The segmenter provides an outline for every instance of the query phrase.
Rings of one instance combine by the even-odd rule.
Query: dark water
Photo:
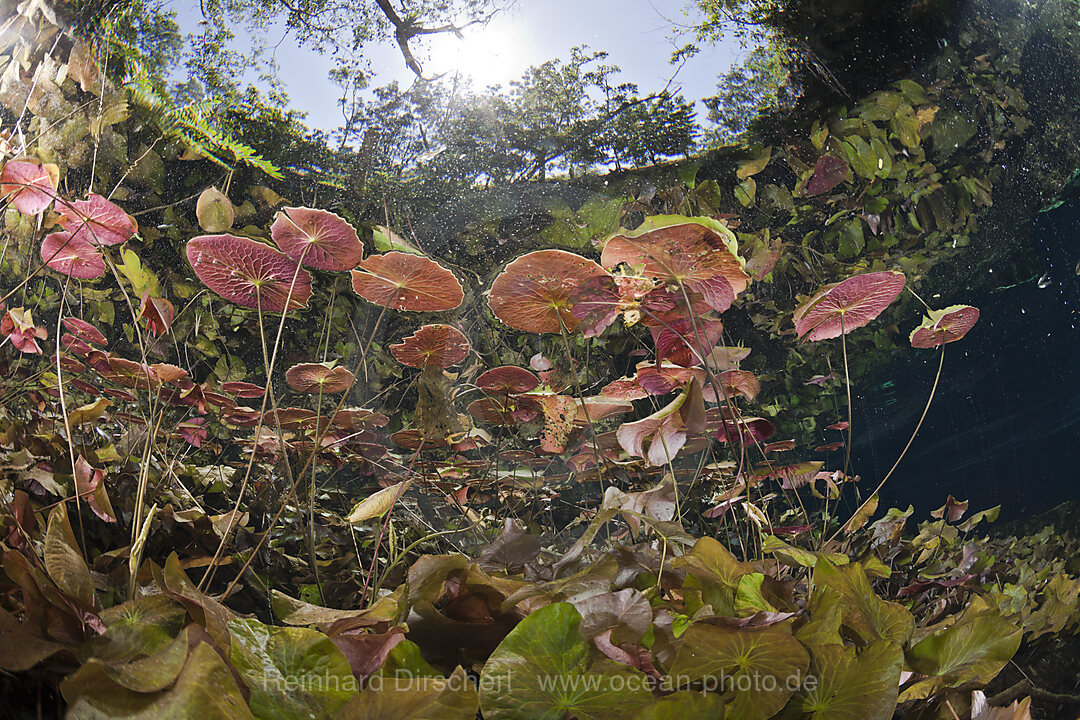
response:
[[[919,515],[944,503],[947,494],[971,500],[973,510],[1001,504],[1003,519],[1041,512],[1068,500],[1080,499],[1080,281],[1080,202],[1073,201],[1042,215],[1022,230],[1028,234],[1024,251],[1036,276],[1011,288],[972,291],[957,287],[950,301],[971,304],[981,308],[981,320],[962,341],[946,346],[942,379],[920,434],[882,493],[882,506],[914,504]],[[858,390],[853,462],[869,491],[889,469],[905,445],[921,414],[938,364],[938,351],[924,349],[881,370],[872,385]]]

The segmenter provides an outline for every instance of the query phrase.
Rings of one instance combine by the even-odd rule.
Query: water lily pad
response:
[[[230,660],[251,691],[250,706],[256,717],[331,717],[357,693],[358,686],[347,659],[327,635],[308,628],[267,626],[253,619],[238,619],[229,623],[231,638]]]
[[[36,215],[45,210],[56,197],[56,190],[59,179],[59,170],[56,165],[25,161],[12,160],[6,163],[0,175],[0,195],[9,200],[19,212],[28,215]]]
[[[84,237],[78,237],[66,232],[48,234],[42,242],[41,251],[42,259],[48,267],[76,279],[91,280],[102,277],[105,272],[105,263],[100,251]]]
[[[417,312],[434,312],[450,310],[459,307],[465,297],[462,286],[452,272],[429,258],[396,251],[380,255],[375,255],[360,263],[351,274],[354,292],[370,302],[391,309]]]
[[[332,366],[326,363],[302,363],[293,366],[286,371],[286,382],[293,389],[299,392],[310,393],[338,393],[347,390],[352,384],[354,378],[351,372],[342,366]]]
[[[787,706],[796,716],[821,720],[888,720],[892,718],[896,705],[903,654],[899,645],[885,640],[876,640],[859,652],[854,648],[836,644],[811,646],[811,663],[808,678],[815,678],[816,682],[806,684]]]
[[[302,259],[305,266],[328,271],[344,271],[356,268],[363,258],[363,247],[354,227],[341,217],[328,211],[303,207],[285,207],[277,215],[271,229],[271,237],[284,253],[298,262]]]
[[[628,454],[646,458],[649,464],[656,466],[667,464],[674,458],[686,443],[688,435],[701,432],[704,428],[704,408],[700,385],[696,380],[692,380],[681,394],[665,407],[649,416],[640,420],[623,424],[616,432],[619,443]],[[644,446],[645,441],[651,439],[647,452]]]
[[[916,348],[930,348],[956,341],[964,337],[977,321],[980,313],[977,308],[966,305],[957,305],[938,310],[931,310],[919,326],[912,331],[909,337],[911,345]]]
[[[898,297],[905,284],[905,275],[894,270],[857,275],[841,282],[824,286],[795,310],[794,320],[798,336],[813,341],[834,338],[868,324]]]
[[[706,304],[720,312],[726,310],[738,294],[744,291],[749,280],[744,261],[738,254],[736,237],[726,226],[710,218],[689,218],[681,216],[655,216],[648,219],[634,231],[612,236],[604,247],[600,263],[608,269],[623,263],[631,267],[643,267],[642,274],[657,278],[667,285],[681,286],[702,296]]]
[[[429,367],[446,368],[461,362],[468,354],[471,348],[468,340],[463,333],[451,326],[443,324],[433,324],[424,326],[398,344],[390,345],[390,351],[399,362],[410,367],[425,368]]]
[[[489,657],[481,673],[480,696],[483,717],[487,720],[562,720],[571,715],[579,720],[603,720],[631,714],[653,700],[644,673],[600,657],[600,653],[585,642],[578,630],[581,616],[571,603],[556,602],[531,613],[512,630]]]
[[[797,689],[789,678],[804,676],[811,659],[802,644],[792,636],[788,625],[780,624],[754,629],[734,628],[697,622],[687,630],[669,674],[684,682],[711,681],[724,677],[729,686],[716,688],[728,701],[724,716],[728,720],[765,720],[780,710]]]
[[[186,249],[187,258],[198,277],[205,285],[228,301],[243,307],[272,312],[284,312],[288,298],[288,311],[305,307],[311,293],[311,275],[293,260],[279,251],[256,241],[228,234],[199,236],[188,242]]]
[[[506,266],[493,283],[488,298],[489,306],[496,317],[512,328],[535,333],[559,333],[564,328],[571,332],[578,327],[580,320],[572,311],[572,295],[590,279],[607,275],[605,270],[589,259],[562,250],[541,250],[521,256]]]
[[[133,217],[121,208],[105,198],[94,193],[89,193],[87,200],[57,203],[62,215],[57,221],[65,230],[94,244],[108,246],[122,244],[131,238],[138,230],[137,224]]]

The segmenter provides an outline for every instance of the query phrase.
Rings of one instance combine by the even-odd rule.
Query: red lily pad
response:
[[[263,421],[266,426],[274,427],[275,423],[280,424],[281,428],[293,430],[299,428],[302,424],[313,420],[316,416],[315,412],[305,408],[291,407],[287,407],[276,410],[267,410],[263,416]]]
[[[817,162],[806,189],[807,196],[814,196],[828,192],[845,180],[851,178],[851,170],[847,163],[841,159],[827,154],[820,157]]]
[[[90,344],[101,346],[105,346],[107,343],[105,336],[93,325],[81,319],[69,316],[65,316],[62,321],[66,329],[70,331],[74,336]]]
[[[288,298],[288,311],[305,307],[311,294],[311,276],[292,259],[280,251],[253,240],[228,234],[198,236],[187,243],[186,254],[189,262],[199,278],[205,285],[228,301],[241,306],[271,312],[283,312]]]
[[[475,380],[475,385],[489,393],[505,395],[512,395],[531,391],[539,386],[540,381],[532,372],[516,366],[500,366],[484,372]]]
[[[239,381],[227,382],[222,384],[221,389],[226,393],[241,398],[254,398],[261,397],[265,392],[265,388],[251,383]]]
[[[387,425],[389,420],[386,414],[362,408],[344,408],[333,415],[333,425],[346,430],[359,430],[368,428],[383,427]]]
[[[571,297],[579,287],[593,278],[609,274],[593,261],[570,252],[552,249],[532,252],[518,258],[506,266],[493,283],[488,298],[489,307],[499,320],[514,329],[537,333],[559,333],[564,328],[568,331],[576,330],[581,320],[573,314]]]
[[[301,363],[293,366],[286,371],[286,381],[289,386],[298,392],[313,393],[334,393],[343,392],[351,387],[354,377],[352,373],[344,367],[338,366],[332,367],[325,363]]]
[[[41,252],[42,259],[48,267],[76,279],[91,280],[102,277],[105,272],[105,263],[100,251],[86,239],[74,236],[67,232],[60,232],[47,235],[42,243]]]
[[[782,440],[769,443],[763,447],[763,452],[767,454],[774,452],[785,451],[794,449],[796,445],[794,439],[789,439],[787,440]]]
[[[836,450],[842,448],[845,444],[841,441],[839,441],[819,446],[814,449],[815,452],[828,452]]]
[[[59,178],[59,171],[56,165],[50,164],[43,165],[35,162],[13,160],[6,163],[0,175],[0,196],[7,197],[19,212],[28,215],[36,215],[44,211],[56,197],[56,190]]]
[[[678,388],[684,387],[687,382],[693,378],[697,378],[699,382],[703,381],[706,374],[704,368],[688,368],[666,361],[658,363],[647,361],[638,364],[636,370],[635,383],[651,395],[665,395]]]
[[[0,320],[0,334],[6,336],[13,346],[25,354],[42,354],[42,350],[36,341],[47,337],[47,332],[44,327],[35,326],[32,316],[32,311],[21,308],[12,308],[4,312]]]
[[[727,370],[719,374],[719,379],[723,384],[723,388],[729,399],[741,394],[748,400],[753,400],[760,390],[760,384],[755,374],[741,370]],[[710,384],[704,388],[704,399],[709,402],[723,402],[723,397],[716,398],[716,389]]]
[[[959,340],[972,328],[979,318],[980,313],[978,309],[972,306],[964,305],[957,305],[938,310],[930,311],[929,315],[924,318],[922,324],[913,330],[909,337],[912,347],[923,349],[935,347]]]
[[[280,249],[291,258],[299,262],[302,257],[304,266],[331,271],[344,271],[354,269],[363,260],[363,247],[354,227],[341,217],[328,211],[303,207],[285,207],[277,215],[271,229],[271,237]]]
[[[580,327],[585,337],[595,337],[602,333],[616,318],[619,314],[624,313],[628,326],[641,319],[641,311],[636,309],[655,288],[655,282],[645,277],[600,275],[590,278],[571,294],[570,300],[574,316],[580,320]]]
[[[91,192],[86,200],[69,202],[63,201],[57,204],[61,212],[58,223],[67,231],[76,236],[80,236],[96,245],[108,246],[122,244],[131,238],[138,230],[137,224],[133,217],[118,206],[101,196]]]
[[[452,366],[464,360],[471,348],[467,337],[454,327],[443,324],[430,324],[422,327],[412,335],[404,339],[402,343],[390,346],[390,351],[398,361],[407,366],[419,368],[435,367],[444,368]]]
[[[600,420],[617,415],[625,414],[633,411],[633,406],[631,402],[618,400],[602,395],[586,397],[579,401],[575,418],[575,423],[584,424],[590,422],[594,423]]]
[[[726,310],[737,295],[745,290],[749,279],[744,262],[737,252],[737,242],[733,233],[722,224],[710,218],[688,218],[680,216],[655,216],[648,219],[634,231],[612,236],[604,247],[600,263],[606,268],[613,268],[623,262],[632,267],[643,266],[643,275],[657,278],[667,285],[682,286],[702,296],[708,305],[719,312]]]
[[[635,378],[631,377],[625,377],[614,381],[603,387],[600,392],[601,395],[617,400],[629,401],[634,400],[643,399],[649,396],[649,393],[637,383]]]
[[[464,298],[462,286],[452,272],[429,258],[396,251],[371,257],[359,263],[358,268],[351,273],[354,292],[370,302],[390,309],[418,312],[434,312],[451,310],[460,306]]]
[[[824,286],[796,309],[794,316],[796,331],[799,337],[812,341],[834,338],[866,325],[874,319],[897,298],[904,288],[905,278],[903,273],[895,271],[883,271],[856,275],[841,282]]]
[[[725,420],[716,435],[717,439],[725,441],[733,445],[739,445],[740,428],[743,437],[742,442],[747,445],[766,440],[775,432],[775,427],[771,422],[763,418],[753,417],[749,418],[742,418],[741,421]]]
[[[709,318],[698,318],[695,322],[688,318],[681,318],[668,323],[666,327],[649,327],[656,346],[657,356],[661,359],[668,359],[676,364],[688,367],[700,364],[702,359],[707,356],[723,335],[723,325],[720,320]]]

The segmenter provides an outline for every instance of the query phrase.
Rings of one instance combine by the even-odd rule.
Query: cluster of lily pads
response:
[[[750,498],[768,488],[836,499],[849,468],[825,470],[823,463],[779,463],[776,455],[796,449],[792,440],[770,441],[774,424],[747,411],[761,383],[739,365],[747,350],[723,345],[723,315],[752,282],[732,231],[713,217],[658,216],[607,238],[598,261],[562,250],[532,251],[506,264],[487,289],[487,308],[510,331],[559,337],[566,355],[449,374],[474,353],[466,328],[448,321],[425,323],[385,349],[396,361],[417,371],[411,425],[382,437],[391,417],[350,402],[372,342],[360,351],[356,370],[331,362],[300,361],[283,372],[289,390],[312,398],[311,407],[280,407],[273,382],[282,331],[290,315],[301,315],[325,274],[348,272],[356,295],[385,313],[447,313],[461,308],[467,292],[454,272],[413,248],[368,255],[353,225],[329,211],[286,206],[263,238],[220,232],[191,238],[184,251],[194,274],[220,298],[257,315],[266,383],[198,381],[178,366],[110,352],[103,328],[59,310],[56,327],[65,329],[41,388],[59,401],[60,450],[45,467],[34,443],[27,441],[25,476],[41,487],[67,463],[75,491],[51,507],[38,508],[23,489],[13,493],[3,570],[21,596],[21,617],[0,610],[5,643],[23,648],[0,663],[9,672],[69,665],[60,687],[72,718],[200,714],[233,717],[546,718],[804,717],[845,719],[890,718],[900,701],[921,710],[971,700],[970,717],[991,718],[961,688],[990,681],[1014,653],[1024,632],[1008,611],[977,594],[956,598],[949,616],[929,627],[931,589],[954,589],[990,574],[989,563],[963,578],[907,586],[916,602],[906,607],[877,596],[870,581],[891,574],[880,558],[903,543],[891,514],[864,529],[877,506],[874,491],[832,539],[804,509],[804,526],[777,526]],[[473,561],[461,554],[422,555],[393,590],[382,586],[408,552],[380,558],[383,541],[393,546],[391,521],[410,489],[457,507],[466,523],[484,522],[470,507],[471,475],[497,447],[499,460],[541,470],[541,486],[566,467],[604,487],[580,537],[559,555],[541,549],[541,539],[507,518],[502,535]],[[364,585],[353,608],[333,609],[267,589],[277,627],[226,606],[238,582],[254,587],[264,546],[309,469],[309,564],[317,582],[315,476],[320,463],[361,466],[383,485],[340,520],[370,530]],[[133,219],[104,197],[70,202],[60,198],[53,175],[41,164],[10,162],[3,172],[4,191],[17,209],[64,227],[41,242],[42,265],[67,283],[98,279],[113,264],[107,240],[123,244],[138,230]],[[196,452],[249,426],[246,470],[235,469],[231,513],[182,515],[164,500],[176,491],[149,482],[149,460],[175,437]],[[866,272],[823,287],[796,307],[794,333],[809,343],[840,338],[846,363],[846,335],[874,321],[905,289],[902,272]],[[717,487],[707,498],[705,518],[721,519],[738,507],[750,522],[761,554],[740,559],[714,538],[694,538],[682,528],[682,508],[696,462],[717,443],[729,460],[707,471]],[[645,326],[654,347],[629,376],[609,379],[593,394],[585,394],[569,340],[615,332]],[[129,459],[95,449],[94,434],[112,422],[144,427],[135,505],[128,514],[113,508],[106,469]],[[206,524],[201,541],[210,568],[194,583],[176,553],[163,562],[144,554],[156,522]],[[956,306],[929,312],[909,336],[913,348],[940,348],[965,336],[979,317],[975,307]],[[131,524],[130,542],[118,557],[85,558],[83,503],[106,525]],[[249,479],[257,460],[285,495],[261,531],[248,525]],[[5,310],[3,330],[20,355],[40,354],[49,334],[24,307]],[[153,342],[169,336],[179,314],[165,297],[144,293],[137,316]],[[624,544],[598,553],[593,541],[616,522],[625,522]],[[639,472],[646,490],[620,489],[615,473]],[[232,577],[220,599],[208,595],[216,571]],[[521,475],[510,473],[491,496],[514,490]],[[68,393],[85,393],[93,402],[67,407]],[[106,571],[128,591],[102,590]],[[276,334],[265,329],[265,314],[281,315]],[[1007,717],[1026,717],[1027,703],[1014,703]],[[648,404],[655,410],[636,420],[622,419]],[[478,394],[458,413],[458,395]],[[871,544],[851,558],[856,538]],[[1052,627],[1076,621],[1058,614]]]

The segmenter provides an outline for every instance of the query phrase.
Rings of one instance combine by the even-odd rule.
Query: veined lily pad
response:
[[[102,277],[105,272],[105,265],[100,251],[85,238],[73,235],[67,232],[51,233],[42,241],[41,257],[48,267],[76,279],[90,280]]]
[[[911,345],[916,348],[930,348],[956,341],[964,337],[977,321],[980,313],[977,308],[966,305],[957,305],[938,310],[931,310],[919,326],[912,331],[909,337]]]
[[[390,351],[399,362],[410,367],[425,368],[430,367],[447,368],[464,360],[471,348],[468,340],[463,333],[451,326],[443,324],[433,324],[424,326],[398,344],[390,345]]]
[[[562,720],[571,715],[579,720],[600,720],[629,715],[653,700],[644,673],[600,657],[600,653],[585,642],[578,630],[581,616],[571,603],[556,602],[531,613],[509,633],[487,660],[481,676],[481,708],[485,720]]]
[[[577,329],[580,320],[572,311],[571,296],[590,279],[607,275],[605,270],[589,259],[562,250],[541,250],[524,255],[511,262],[494,281],[489,294],[488,303],[495,316],[512,328],[535,333],[559,333],[564,327],[568,332]]]
[[[228,301],[243,307],[272,312],[297,309],[305,306],[311,294],[311,276],[292,259],[275,249],[256,241],[228,234],[198,236],[187,243],[186,255],[196,274],[205,285]]]
[[[797,308],[794,317],[797,335],[811,341],[834,338],[868,324],[899,296],[905,284],[905,274],[895,271],[884,271],[853,276],[841,282],[825,286]]]
[[[271,238],[286,255],[299,262],[302,258],[305,266],[328,271],[344,271],[354,269],[363,259],[363,248],[356,231],[346,220],[328,211],[303,207],[285,207],[277,215],[271,229]]]
[[[393,309],[415,312],[434,312],[450,310],[459,307],[465,297],[462,286],[452,272],[429,258],[396,251],[371,257],[359,263],[358,268],[351,273],[353,289],[359,295],[374,304]]]

